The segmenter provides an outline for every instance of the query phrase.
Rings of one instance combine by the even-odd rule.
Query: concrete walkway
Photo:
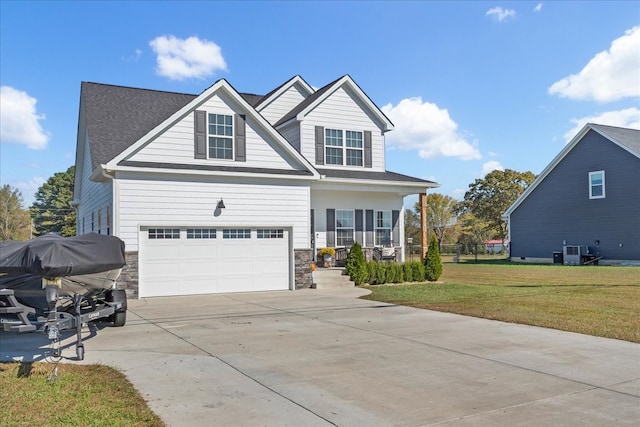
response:
[[[353,288],[145,299],[129,301],[128,323],[124,328],[94,327],[87,329],[85,362],[109,364],[124,371],[152,408],[171,426],[432,426],[640,426],[640,344],[372,302],[356,298],[366,292]],[[48,339],[42,334],[18,335],[0,331],[0,360],[43,360]],[[72,345],[62,353],[73,360],[76,351]]]

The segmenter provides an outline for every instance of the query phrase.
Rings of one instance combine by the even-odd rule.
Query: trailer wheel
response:
[[[118,312],[114,313],[113,318],[113,326],[116,327],[121,327],[125,325],[126,323],[126,311],[124,312]]]
[[[84,360],[84,346],[82,345],[77,345],[76,348],[76,353],[77,359],[81,361]]]
[[[126,311],[127,307],[126,292],[123,290],[112,290],[107,293],[106,298],[107,302],[114,302],[123,303],[123,307],[117,311],[107,319],[112,322],[114,327],[121,327],[125,325],[126,321]]]

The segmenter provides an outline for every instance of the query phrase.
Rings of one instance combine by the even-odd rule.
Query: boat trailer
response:
[[[127,307],[126,294],[124,290],[114,289],[107,290],[100,296],[87,297],[77,293],[70,296],[58,296],[58,287],[49,285],[46,289],[46,296],[49,306],[49,310],[45,316],[37,316],[35,320],[31,320],[36,314],[36,308],[20,303],[15,296],[13,289],[0,289],[0,323],[5,331],[21,333],[30,332],[42,332],[46,334],[51,343],[52,357],[61,357],[61,350],[59,345],[62,331],[75,329],[76,335],[76,355],[78,360],[84,360],[84,347],[81,335],[82,326],[92,321],[105,319],[117,327],[123,326],[126,322],[126,313]],[[71,302],[71,306],[65,311],[58,310],[57,303],[65,298]]]

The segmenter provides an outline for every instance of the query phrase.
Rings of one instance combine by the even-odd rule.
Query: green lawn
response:
[[[493,260],[479,263],[445,263],[442,276],[438,283],[368,286],[372,293],[364,298],[380,301],[509,322],[540,326],[640,343],[640,267],[539,265],[525,265]]]
[[[122,373],[103,365],[83,365],[59,364],[57,380],[46,380],[53,371],[54,364],[44,363],[17,363],[0,363],[0,403],[2,407],[0,414],[0,426],[106,426],[111,427],[124,426],[164,426],[163,422],[147,407],[146,403]]]

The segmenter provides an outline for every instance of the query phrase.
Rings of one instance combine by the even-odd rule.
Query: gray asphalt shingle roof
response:
[[[589,124],[593,128],[599,130],[613,138],[617,141],[625,146],[637,156],[640,157],[640,130],[595,124]]]
[[[136,88],[88,82],[81,82],[81,100],[86,122],[87,131],[89,138],[93,171],[101,164],[106,164],[176,112],[195,99],[198,95]],[[320,173],[331,178],[342,178],[358,180],[371,180],[397,182],[435,184],[434,182],[387,171],[383,172],[328,169],[320,169]],[[278,173],[271,170],[244,168],[226,168],[175,164],[171,163],[148,163],[125,161],[123,165],[142,167],[156,167],[172,169],[192,169],[228,171],[249,171],[257,173]],[[287,114],[279,123],[286,121],[295,116],[335,84],[341,77],[319,89]],[[257,94],[239,94],[252,106],[258,105],[265,97]],[[312,175],[303,171],[282,171],[283,174]]]
[[[366,180],[402,182],[415,183],[436,184],[435,182],[422,179],[401,174],[389,171],[380,172],[372,171],[346,170],[328,169],[321,169],[317,168],[318,172],[322,175],[324,175],[330,178],[338,178],[358,180]]]
[[[151,130],[199,95],[135,88],[88,82],[82,82],[81,90],[87,128],[91,147],[92,169],[111,160]],[[249,104],[254,105],[262,99],[262,95],[248,94],[240,94]]]
[[[81,90],[82,100],[91,149],[92,169],[111,160],[196,97],[195,95],[134,88],[86,82],[82,82]]]

